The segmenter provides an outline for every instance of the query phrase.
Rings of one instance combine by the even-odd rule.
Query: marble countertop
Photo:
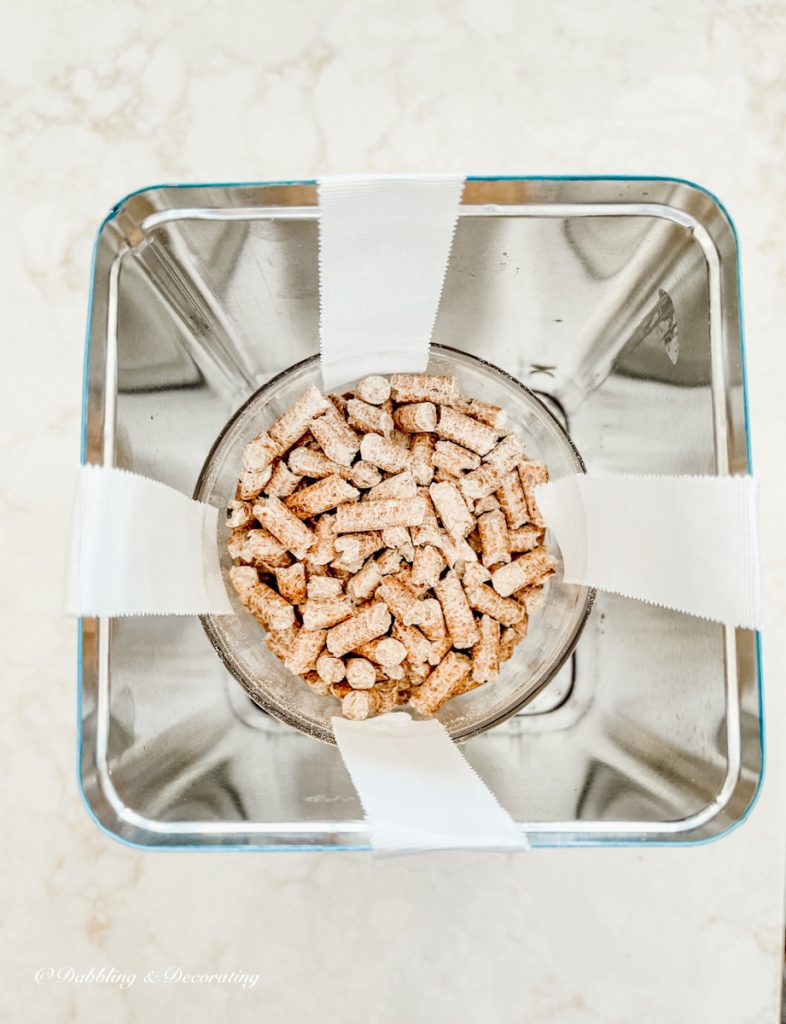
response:
[[[0,100],[2,104],[0,290],[5,345],[2,414],[3,571],[0,582],[4,634],[3,713],[2,975],[0,1017],[28,1022],[169,1020],[349,1021],[604,1022],[755,1024],[777,1020],[783,947],[786,698],[779,624],[786,615],[782,456],[784,353],[781,306],[786,277],[784,158],[786,154],[786,4],[737,2],[630,4],[622,0],[570,3],[347,0],[132,3],[41,3],[7,5],[0,42]],[[690,849],[542,851],[523,855],[442,854],[376,861],[361,855],[144,854],[119,846],[98,831],[81,806],[75,773],[76,630],[60,613],[67,506],[78,452],[82,351],[91,246],[96,226],[112,203],[134,188],[159,181],[248,180],[347,171],[456,170],[478,173],[659,173],[691,178],[713,189],[731,210],[741,237],[755,464],[762,483],[762,537],[769,636],[764,643],[769,765],[761,796],[746,824],[718,842]],[[258,973],[253,989],[235,982],[142,984],[144,973],[172,967],[185,973]],[[48,968],[136,973],[138,981],[48,981]]]

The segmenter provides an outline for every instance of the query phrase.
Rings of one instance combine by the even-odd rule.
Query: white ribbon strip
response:
[[[751,476],[724,477],[610,476],[574,475],[536,488],[537,505],[562,551],[565,581],[605,590],[738,627],[760,629],[761,619],[755,481]]]
[[[449,258],[464,181],[462,175],[435,175],[431,176],[345,176],[320,178],[318,189],[320,212],[320,335],[322,372],[325,390],[366,375],[426,371],[430,341]]]
[[[191,499],[168,486],[121,469],[86,465],[80,467],[72,532],[72,546],[66,596],[66,612],[80,616],[122,616],[156,614],[233,614],[221,574],[216,542],[218,508]]]
[[[523,833],[468,763],[443,726],[436,720],[414,722],[407,713],[399,712],[357,723],[336,717],[332,721],[337,745],[361,800],[371,832],[372,847],[377,853],[392,853],[446,849],[514,850],[528,847]]]

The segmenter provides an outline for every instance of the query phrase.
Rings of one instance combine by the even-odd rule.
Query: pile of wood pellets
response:
[[[506,431],[503,409],[462,395],[456,377],[398,374],[360,379],[353,393],[323,395],[311,385],[280,418],[246,445],[237,493],[228,510],[231,581],[241,601],[265,629],[265,645],[319,695],[336,697],[346,718],[363,719],[406,704],[422,715],[433,715],[445,701],[493,679],[527,633],[528,615],[537,605],[557,562],[544,545],[544,525],[534,499],[534,486],[549,479],[545,465],[526,457],[520,437]]]

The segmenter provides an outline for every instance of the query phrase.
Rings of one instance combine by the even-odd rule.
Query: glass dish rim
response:
[[[464,742],[492,729],[515,715],[545,689],[563,667],[575,649],[594,605],[596,589],[579,585],[582,596],[573,628],[539,685],[522,696],[520,700],[513,700],[494,716],[450,733],[454,742]],[[312,738],[335,745],[332,731],[316,724],[306,729],[298,718],[274,702],[267,700],[249,685],[214,623],[216,616],[206,613],[198,616],[212,648],[224,666],[251,700],[262,710],[283,723]],[[526,400],[540,408],[569,450],[577,472],[586,473],[585,463],[573,440],[563,426],[537,394],[508,372],[479,356],[433,341],[429,349],[475,363],[499,376],[524,394]],[[318,364],[321,356],[317,353],[289,366],[272,377],[252,393],[235,411],[221,429],[207,455],[198,476],[192,496],[195,500],[204,501],[203,491],[214,457],[228,434],[247,409],[266,391],[294,372],[312,364]]]

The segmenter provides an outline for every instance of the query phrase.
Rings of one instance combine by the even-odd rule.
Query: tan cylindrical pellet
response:
[[[361,657],[354,657],[347,660],[346,665],[346,677],[347,681],[352,688],[358,690],[372,689],[376,681],[376,670],[374,666],[368,659]]]
[[[399,640],[392,637],[382,637],[356,647],[356,652],[370,661],[385,667],[399,665],[405,660],[407,652],[405,647]]]
[[[342,582],[335,578],[327,576],[320,576],[309,579],[306,586],[307,598],[317,600],[338,597],[342,594],[343,588]]]
[[[447,632],[444,637],[439,640],[432,642],[432,649],[429,658],[429,664],[433,666],[438,665],[444,657],[447,652],[452,649],[453,645],[450,635]]]
[[[484,457],[484,463],[494,465],[500,473],[504,474],[514,469],[524,458],[522,443],[516,435],[508,434]]]
[[[258,496],[270,479],[272,475],[272,466],[269,465],[263,469],[257,471],[243,470],[240,477],[238,485],[238,497],[245,500],[250,500]]]
[[[510,548],[512,552],[528,552],[541,545],[543,538],[543,531],[536,527],[530,526],[526,526],[518,529],[508,531]]]
[[[461,395],[453,405],[462,413],[480,421],[499,431],[504,427],[507,417],[506,412],[498,406]]]
[[[456,479],[455,475],[450,473],[439,467],[435,467],[433,482],[450,482],[455,483]]]
[[[472,678],[474,682],[479,683],[487,682],[495,678],[499,673],[499,649],[501,630],[499,621],[485,614],[481,618],[478,626],[479,634],[479,641],[472,649]]]
[[[315,526],[315,542],[309,552],[309,560],[316,565],[326,566],[338,556],[335,547],[336,536],[334,529],[335,515],[325,515],[319,518]]]
[[[381,575],[385,576],[396,572],[400,569],[402,558],[401,554],[397,551],[393,549],[388,550],[379,555],[375,563]]]
[[[519,475],[515,473],[508,473],[500,481],[500,485],[496,493],[503,511],[507,520],[509,529],[516,529],[528,522],[529,512],[523,487]]]
[[[229,529],[232,530],[246,526],[253,520],[251,505],[247,502],[234,499],[228,503],[226,517],[226,522]]]
[[[392,687],[389,691],[386,687],[386,681],[394,681],[398,682],[404,679],[405,675],[405,671],[403,663],[398,665],[382,666],[381,669],[385,682],[382,686],[378,683],[375,689],[382,694],[389,694],[393,697],[392,706],[385,706],[383,702],[383,707],[385,711],[392,710],[392,707],[401,702],[398,698],[398,686]]]
[[[541,528],[545,527],[545,523],[538,509],[534,494],[534,490],[537,485],[547,482],[549,478],[547,469],[542,463],[526,460],[518,464],[518,469],[526,499],[530,521],[536,526]]]
[[[412,459],[412,470],[418,485],[426,487],[431,484],[434,474],[434,468],[432,462],[433,455],[435,448],[435,439],[431,433],[421,433],[412,435],[410,452]]]
[[[331,694],[339,700],[343,700],[346,695],[351,692],[352,688],[346,679],[334,684],[331,684],[330,689]]]
[[[411,440],[414,435],[408,434],[399,430],[395,427],[391,434],[390,439],[393,444],[409,451],[411,444]]]
[[[465,538],[454,540],[445,532],[441,538],[438,546],[451,569],[460,570],[467,563],[477,562],[477,554]]]
[[[327,653],[321,653],[316,661],[316,672],[325,683],[334,684],[342,681],[345,677],[345,667],[343,661]]]
[[[424,545],[416,548],[412,565],[412,580],[416,585],[431,588],[435,586],[445,565],[445,561],[439,550],[431,545]]]
[[[451,694],[451,698],[456,697],[477,687],[482,684],[475,681],[470,673],[461,681],[455,686]]]
[[[342,395],[335,393],[328,393],[326,397],[340,414],[345,417],[346,413],[347,399]]]
[[[358,381],[355,388],[355,393],[358,398],[367,403],[377,406],[385,402],[390,398],[391,390],[390,382],[385,377],[377,375],[372,375]]]
[[[434,376],[422,374],[393,374],[390,381],[392,398],[397,402],[404,403],[429,402],[442,405],[451,404],[459,399],[460,393],[457,379],[452,376]]]
[[[478,517],[486,512],[501,508],[499,502],[495,495],[492,493],[482,498],[476,499],[473,510],[473,513]]]
[[[389,438],[393,428],[393,418],[385,409],[357,399],[350,399],[347,404],[347,416],[350,426],[363,433],[376,433]]]
[[[484,424],[451,408],[443,406],[440,409],[440,416],[436,428],[436,432],[439,437],[449,440],[482,456],[487,454],[496,444],[498,439],[498,432]]]
[[[301,480],[301,476],[293,474],[284,461],[280,460],[275,466],[270,479],[264,489],[268,495],[274,495],[280,498],[285,498],[290,496],[296,489]]]
[[[497,569],[492,575],[492,584],[497,593],[506,598],[519,590],[540,581],[542,577],[550,575],[556,568],[556,560],[545,547],[540,547]]]
[[[397,619],[394,619],[392,630],[393,635],[405,648],[408,662],[412,664],[421,664],[427,662],[431,651],[431,644],[418,627],[405,625]]]
[[[274,570],[277,588],[281,596],[292,605],[301,605],[307,600],[307,586],[305,568],[303,562],[295,562],[291,566],[278,568]]]
[[[251,473],[257,473],[266,469],[281,452],[281,445],[270,436],[269,432],[262,432],[251,440],[244,449],[242,462],[244,470]]]
[[[330,403],[327,412],[311,423],[311,432],[326,456],[344,466],[350,467],[360,447],[360,440],[357,435],[348,425],[342,414]]]
[[[394,577],[386,576],[378,588],[376,596],[384,602],[395,617],[399,619],[406,625],[418,624],[422,618],[421,602],[410,588]]]
[[[355,609],[349,597],[339,596],[334,598],[318,599],[309,599],[302,608],[302,616],[304,628],[312,630],[328,629],[350,618],[353,614]]]
[[[409,498],[417,496],[417,486],[411,470],[405,470],[371,487],[368,493],[368,500],[376,501],[391,498]]]
[[[351,479],[353,484],[357,487],[363,489],[368,489],[378,484],[382,481],[382,475],[378,468],[362,460],[360,460],[351,467]]]
[[[418,687],[428,679],[431,674],[431,666],[425,663],[422,665],[411,665],[403,667],[408,670],[404,678],[409,687]],[[411,697],[411,688],[409,694]]]
[[[466,498],[476,500],[486,498],[499,488],[503,479],[496,465],[489,463],[484,463],[478,468],[466,474],[461,481],[462,492]]]
[[[326,696],[333,695],[333,687],[341,684],[339,683],[333,684],[322,679],[317,672],[308,672],[301,675],[301,677],[304,681],[314,693],[320,696]]]
[[[359,571],[347,582],[346,589],[348,594],[355,600],[364,600],[370,598],[375,592],[382,580],[382,575],[373,559],[369,558]]]
[[[317,659],[325,645],[327,630],[321,629],[313,631],[303,627],[298,633],[290,648],[284,665],[291,671],[298,674],[313,670]]]
[[[422,601],[422,617],[420,628],[431,644],[431,650],[428,660],[430,665],[438,665],[452,645],[451,638],[447,631],[440,603],[434,598],[427,598]]]
[[[386,547],[395,549],[406,561],[411,562],[414,556],[414,548],[409,530],[405,527],[388,527],[382,531],[382,538]]]
[[[470,647],[477,642],[478,633],[474,618],[463,587],[459,578],[454,571],[450,571],[434,588],[438,600],[441,606],[446,626],[454,647],[462,649]]]
[[[419,599],[425,597],[430,589],[429,587],[417,583],[413,580],[411,566],[403,566],[398,572],[394,574],[396,579],[400,580],[406,586],[408,586]]]
[[[501,631],[499,651],[499,661],[504,661],[509,660],[512,656],[517,645],[526,638],[528,627],[528,620],[526,616],[523,620],[512,627],[506,628]]]
[[[506,518],[501,510],[494,510],[483,514],[478,520],[478,529],[482,552],[482,562],[487,568],[510,562],[511,555]]]
[[[498,647],[498,659],[500,663],[510,660],[519,641],[512,629],[503,629],[501,633],[500,641]]]
[[[336,657],[341,657],[353,650],[358,646],[385,634],[389,628],[392,620],[385,603],[375,601],[359,611],[351,618],[334,627],[328,632],[327,641],[328,650]]]
[[[508,628],[516,624],[526,615],[525,609],[516,601],[511,598],[500,596],[492,587],[485,584],[481,584],[467,587],[465,592],[470,606],[475,610],[492,617]]]
[[[232,532],[228,542],[228,549],[231,556],[249,564],[270,567],[290,565],[291,557],[287,550],[274,536],[264,529],[239,529]]]
[[[357,573],[363,565],[359,563],[347,563],[351,567],[347,568],[342,564],[337,561],[331,564],[331,571],[334,576],[340,580],[345,588],[350,578]]]
[[[281,454],[288,450],[308,429],[314,417],[324,414],[332,406],[313,384],[296,400],[268,430],[269,435],[277,445]]]
[[[406,674],[405,678],[410,686],[418,686],[422,684],[429,675],[432,670],[432,666],[426,662],[420,663],[411,663],[407,661],[404,666]]]
[[[293,624],[285,629],[281,630],[268,630],[265,634],[263,641],[265,645],[279,660],[284,661],[293,642],[300,628],[299,624],[293,621]]]
[[[254,513],[259,522],[290,551],[297,558],[302,560],[313,544],[315,539],[314,532],[302,522],[275,496],[270,496],[262,503],[257,503],[254,507]]]
[[[429,494],[438,515],[445,529],[453,540],[459,540],[464,538],[474,529],[475,519],[468,510],[465,502],[460,493],[453,483],[432,483],[429,489]]]
[[[337,537],[335,543],[336,551],[340,553],[342,559],[347,561],[364,560],[385,546],[381,532],[373,531],[373,532],[342,535]]]
[[[425,502],[420,495],[413,498],[388,499],[341,505],[337,510],[335,528],[336,533],[367,532],[384,529],[391,526],[416,526],[422,523],[426,512]]]
[[[539,610],[545,601],[545,592],[543,584],[534,584],[516,593],[516,600],[523,604],[526,608],[528,614],[532,614]]]
[[[423,523],[411,530],[411,536],[414,546],[429,544],[439,547],[444,536],[440,529],[433,503],[426,488],[421,488],[419,494],[423,498],[425,506],[425,513]]]
[[[305,476],[314,479],[323,479],[334,475],[346,479],[350,479],[352,471],[349,467],[341,465],[326,456],[322,451],[313,448],[299,447],[291,451],[288,458],[288,465],[292,473],[301,477]]]
[[[375,433],[366,433],[362,439],[360,445],[360,451],[362,460],[376,466],[389,473],[398,473],[411,467],[411,456],[408,450]]]
[[[440,663],[410,697],[410,704],[419,714],[430,715],[435,713],[452,694],[455,688],[463,682],[471,671],[472,663],[467,656],[450,651],[445,656]]]
[[[450,441],[441,440],[436,443],[432,461],[434,466],[452,476],[461,477],[464,473],[477,469],[480,465],[480,457],[474,453]]]
[[[465,564],[463,568],[462,579],[463,584],[466,590],[470,587],[479,585],[488,582],[491,578],[491,572],[479,562],[475,561]]]
[[[359,497],[359,491],[346,481],[337,476],[331,476],[310,485],[298,491],[285,500],[285,506],[300,519],[310,518],[332,509],[345,502],[352,501]]]
[[[379,697],[373,690],[352,690],[342,699],[342,715],[349,720],[364,720],[374,715],[379,710]]]
[[[291,626],[295,621],[294,607],[259,579],[256,568],[248,566],[234,566],[229,571],[230,579],[241,601],[268,630],[283,630]]]
[[[437,422],[437,408],[431,401],[412,404],[398,406],[393,415],[393,421],[398,429],[407,433],[433,432]]]

